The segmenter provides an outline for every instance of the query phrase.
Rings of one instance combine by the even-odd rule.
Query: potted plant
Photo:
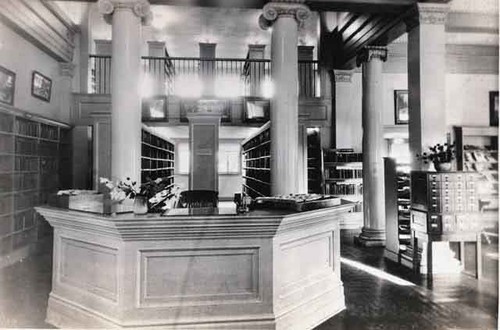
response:
[[[421,159],[426,164],[432,162],[436,171],[440,172],[451,171],[451,162],[454,158],[455,152],[454,148],[454,144],[450,144],[446,143],[442,144],[438,143],[436,145],[429,147],[430,152],[425,152],[421,155],[417,154],[417,158]]]
[[[114,182],[106,178],[100,178],[100,183],[105,185],[109,190],[111,200],[117,203],[121,203],[128,198],[134,200],[133,210],[135,214],[145,214],[149,212],[160,212],[170,205],[170,201],[177,197],[179,189],[176,185],[169,185],[168,181],[161,178],[154,180],[148,178],[146,182],[139,185],[134,181],[129,178],[123,181]]]

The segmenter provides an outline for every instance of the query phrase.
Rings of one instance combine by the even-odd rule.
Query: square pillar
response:
[[[165,63],[164,59],[166,54],[165,49],[165,42],[161,41],[147,41],[148,51],[148,56],[151,57],[149,65],[147,67],[145,79],[149,80],[147,86],[150,86],[151,90],[147,91],[144,91],[146,94],[151,96],[156,95],[165,95],[165,85],[166,81],[165,66],[164,68]]]
[[[313,58],[313,52],[314,46],[298,46],[298,69],[299,93],[299,97],[313,97],[315,93],[315,76],[314,67],[312,62]]]
[[[414,170],[425,170],[423,162],[417,159],[416,155],[428,151],[428,147],[440,143],[447,142],[447,131],[445,104],[446,62],[446,43],[445,20],[449,8],[447,4],[425,3],[417,3],[415,16],[407,21],[408,33],[408,79],[409,101],[409,141],[412,166]]]
[[[265,62],[250,62],[249,73],[249,96],[262,96],[261,84],[265,78]],[[265,45],[248,45],[248,53],[247,58],[252,59],[263,60],[265,55]]]
[[[202,83],[203,89],[202,94],[205,96],[214,96],[215,92],[215,77],[216,73],[215,71],[216,67],[215,63],[216,51],[216,43],[199,43],[200,69],[200,76]]]
[[[189,123],[190,157],[189,190],[209,190],[218,191],[218,157],[219,135],[219,129],[222,111],[221,103],[216,100],[199,100],[195,109],[187,114]]]

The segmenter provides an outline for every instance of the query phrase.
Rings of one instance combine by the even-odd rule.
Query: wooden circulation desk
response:
[[[298,213],[280,210],[257,210],[242,215],[230,214],[220,209],[208,215],[195,212],[172,210],[178,214],[136,216],[130,213],[113,217],[47,207],[36,208],[54,228],[53,282],[48,304],[47,322],[58,327],[69,328],[99,327],[104,328],[195,329],[311,329],[346,308],[343,287],[340,276],[340,246],[339,221],[353,206],[346,202],[340,206]]]

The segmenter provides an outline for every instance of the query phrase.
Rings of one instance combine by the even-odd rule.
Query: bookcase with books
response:
[[[323,155],[321,147],[320,133],[319,128],[307,128],[307,171],[308,193],[322,194],[323,190]]]
[[[141,181],[145,182],[149,179],[154,180],[160,178],[167,181],[168,187],[171,187],[174,183],[174,169],[175,147],[173,143],[163,138],[157,136],[143,128],[142,133],[142,141],[141,145],[142,149],[141,162]]]
[[[350,201],[357,202],[356,206],[353,211],[352,217],[362,220],[363,181],[362,162],[363,153],[354,152],[354,149],[323,149],[323,185],[324,189],[323,193],[329,195],[334,195]]]
[[[242,167],[243,187],[242,191],[253,198],[269,196],[271,195],[271,177],[270,126],[270,122],[267,122],[254,134],[242,142]]]
[[[46,221],[36,212],[33,207],[45,204],[51,195],[62,189],[70,189],[72,181],[72,174],[71,127],[15,108],[0,105],[0,215],[5,224],[4,229],[0,234],[0,256],[15,255],[17,249],[26,249],[40,238],[49,234],[52,230]]]

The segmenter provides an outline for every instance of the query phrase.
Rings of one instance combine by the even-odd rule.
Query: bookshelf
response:
[[[1,108],[0,113],[0,215],[6,224],[10,223],[0,235],[0,255],[8,255],[18,249],[24,248],[51,232],[51,228],[35,211],[33,207],[45,204],[49,196],[61,189],[67,189],[71,187],[72,152],[71,143],[71,127],[67,125],[24,112],[13,108]]]
[[[271,177],[270,126],[270,122],[267,122],[254,134],[242,142],[242,167],[243,187],[242,191],[253,198],[271,195]]]
[[[361,202],[363,195],[362,153],[356,153],[351,149],[323,149],[323,178],[324,194],[336,195],[348,200]],[[361,211],[361,206],[358,206],[357,212]]]
[[[307,128],[307,171],[308,193],[314,193],[321,194],[323,191],[323,155],[321,147],[320,131],[319,128]]]
[[[154,180],[160,178],[167,180],[168,187],[174,185],[174,168],[175,148],[173,143],[167,140],[157,136],[143,128],[142,132],[141,151],[141,181],[146,182],[148,178]]]

